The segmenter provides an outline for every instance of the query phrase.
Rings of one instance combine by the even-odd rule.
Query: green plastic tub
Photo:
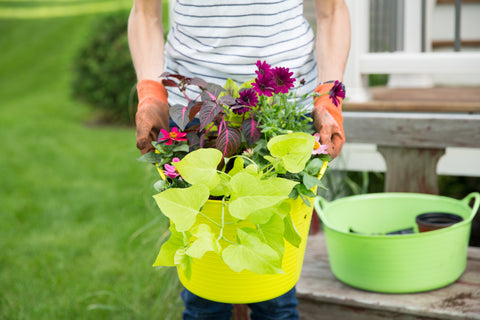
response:
[[[389,193],[371,194],[348,197],[329,202],[320,197],[315,198],[314,206],[323,224],[331,270],[337,279],[353,287],[371,291],[387,293],[408,293],[432,290],[451,284],[459,278],[465,270],[471,223],[480,205],[480,194],[475,192],[460,200],[435,195],[408,193]],[[420,213],[441,211],[461,215],[463,221],[443,229],[419,233],[415,221],[416,216]],[[389,232],[412,228],[415,233],[395,235],[385,235]]]

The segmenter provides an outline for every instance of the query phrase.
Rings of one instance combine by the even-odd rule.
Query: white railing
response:
[[[352,27],[352,40],[350,53],[345,74],[345,83],[349,90],[349,100],[353,102],[364,102],[369,100],[370,96],[368,90],[368,74],[390,74],[389,85],[393,87],[405,86],[416,87],[428,87],[434,85],[431,76],[435,74],[468,75],[480,75],[480,51],[466,52],[431,52],[431,37],[432,15],[436,0],[425,0],[422,11],[422,1],[416,0],[403,0],[403,22],[399,25],[403,26],[403,32],[397,33],[403,36],[403,42],[402,51],[390,52],[377,52],[373,53],[369,51],[370,19],[370,0],[346,0],[350,11]]]

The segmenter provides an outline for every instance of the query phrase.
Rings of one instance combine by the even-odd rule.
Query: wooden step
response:
[[[309,237],[301,278],[297,285],[297,295],[299,302],[300,319],[304,320],[343,319],[368,320],[391,319],[401,320],[426,319],[480,319],[480,248],[472,247],[468,248],[468,258],[466,270],[457,282],[446,287],[432,291],[412,294],[384,294],[364,291],[353,288],[337,280],[331,272],[325,245],[324,234],[320,233]]]

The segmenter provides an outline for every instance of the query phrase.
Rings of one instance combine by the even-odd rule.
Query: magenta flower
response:
[[[166,131],[167,130],[161,129],[162,138],[161,136],[158,140],[159,141],[165,141],[166,139],[166,145],[171,145],[175,141],[187,141],[187,138],[184,137],[188,134],[180,132],[177,127],[174,127],[170,132]]]
[[[329,92],[329,96],[335,106],[338,107],[340,103],[340,102],[339,98],[344,99],[345,97],[344,85],[340,81],[336,80],[332,88]]]
[[[165,164],[164,167],[164,172],[166,176],[173,179],[179,176],[179,174],[176,168],[173,164],[176,162],[180,162],[180,159],[176,157],[172,159],[172,165],[168,164]]]
[[[317,133],[314,134],[315,140],[315,142],[314,147],[312,153],[313,155],[318,154],[327,154],[329,153],[325,150],[328,148],[328,145],[324,145],[320,144],[320,135]]]
[[[253,107],[258,104],[258,98],[256,93],[255,90],[251,89],[244,89],[239,92],[240,97],[238,99],[241,105]]]
[[[274,87],[275,83],[274,84],[273,79],[270,74],[266,75],[259,75],[252,84],[253,87],[256,92],[260,95],[264,95],[269,97],[273,95],[274,91]]]
[[[273,78],[275,94],[282,93],[288,93],[289,89],[293,87],[294,87],[295,78],[292,78],[293,72],[289,72],[289,69],[284,67],[275,67],[272,71],[272,78]]]
[[[271,66],[264,61],[262,63],[259,59],[255,64],[259,70],[255,71],[257,75],[258,76],[262,76],[269,75],[271,71]]]

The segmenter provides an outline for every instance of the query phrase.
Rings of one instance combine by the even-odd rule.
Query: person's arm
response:
[[[162,0],[135,0],[128,22],[128,38],[131,56],[137,76],[137,89],[139,101],[135,118],[137,130],[136,135],[137,147],[142,154],[155,150],[151,143],[157,140],[160,129],[169,129],[169,109],[166,89],[161,82],[160,76],[163,72],[164,66],[164,34],[162,22]]]
[[[344,0],[315,0],[316,16],[316,54],[319,84],[315,92],[322,93],[328,92],[334,85],[333,81],[342,81],[350,47],[350,19],[348,9]],[[319,132],[321,144],[328,144],[327,152],[334,158],[339,155],[345,141],[343,129],[343,120],[341,108],[341,104],[343,99],[339,99],[340,104],[336,106],[331,100],[327,94],[315,100],[313,112],[312,113],[315,129]]]
[[[149,79],[159,81],[159,76],[163,73],[164,63],[164,31],[162,21],[162,0],[135,0],[128,21],[128,38],[130,51],[138,81]]]

